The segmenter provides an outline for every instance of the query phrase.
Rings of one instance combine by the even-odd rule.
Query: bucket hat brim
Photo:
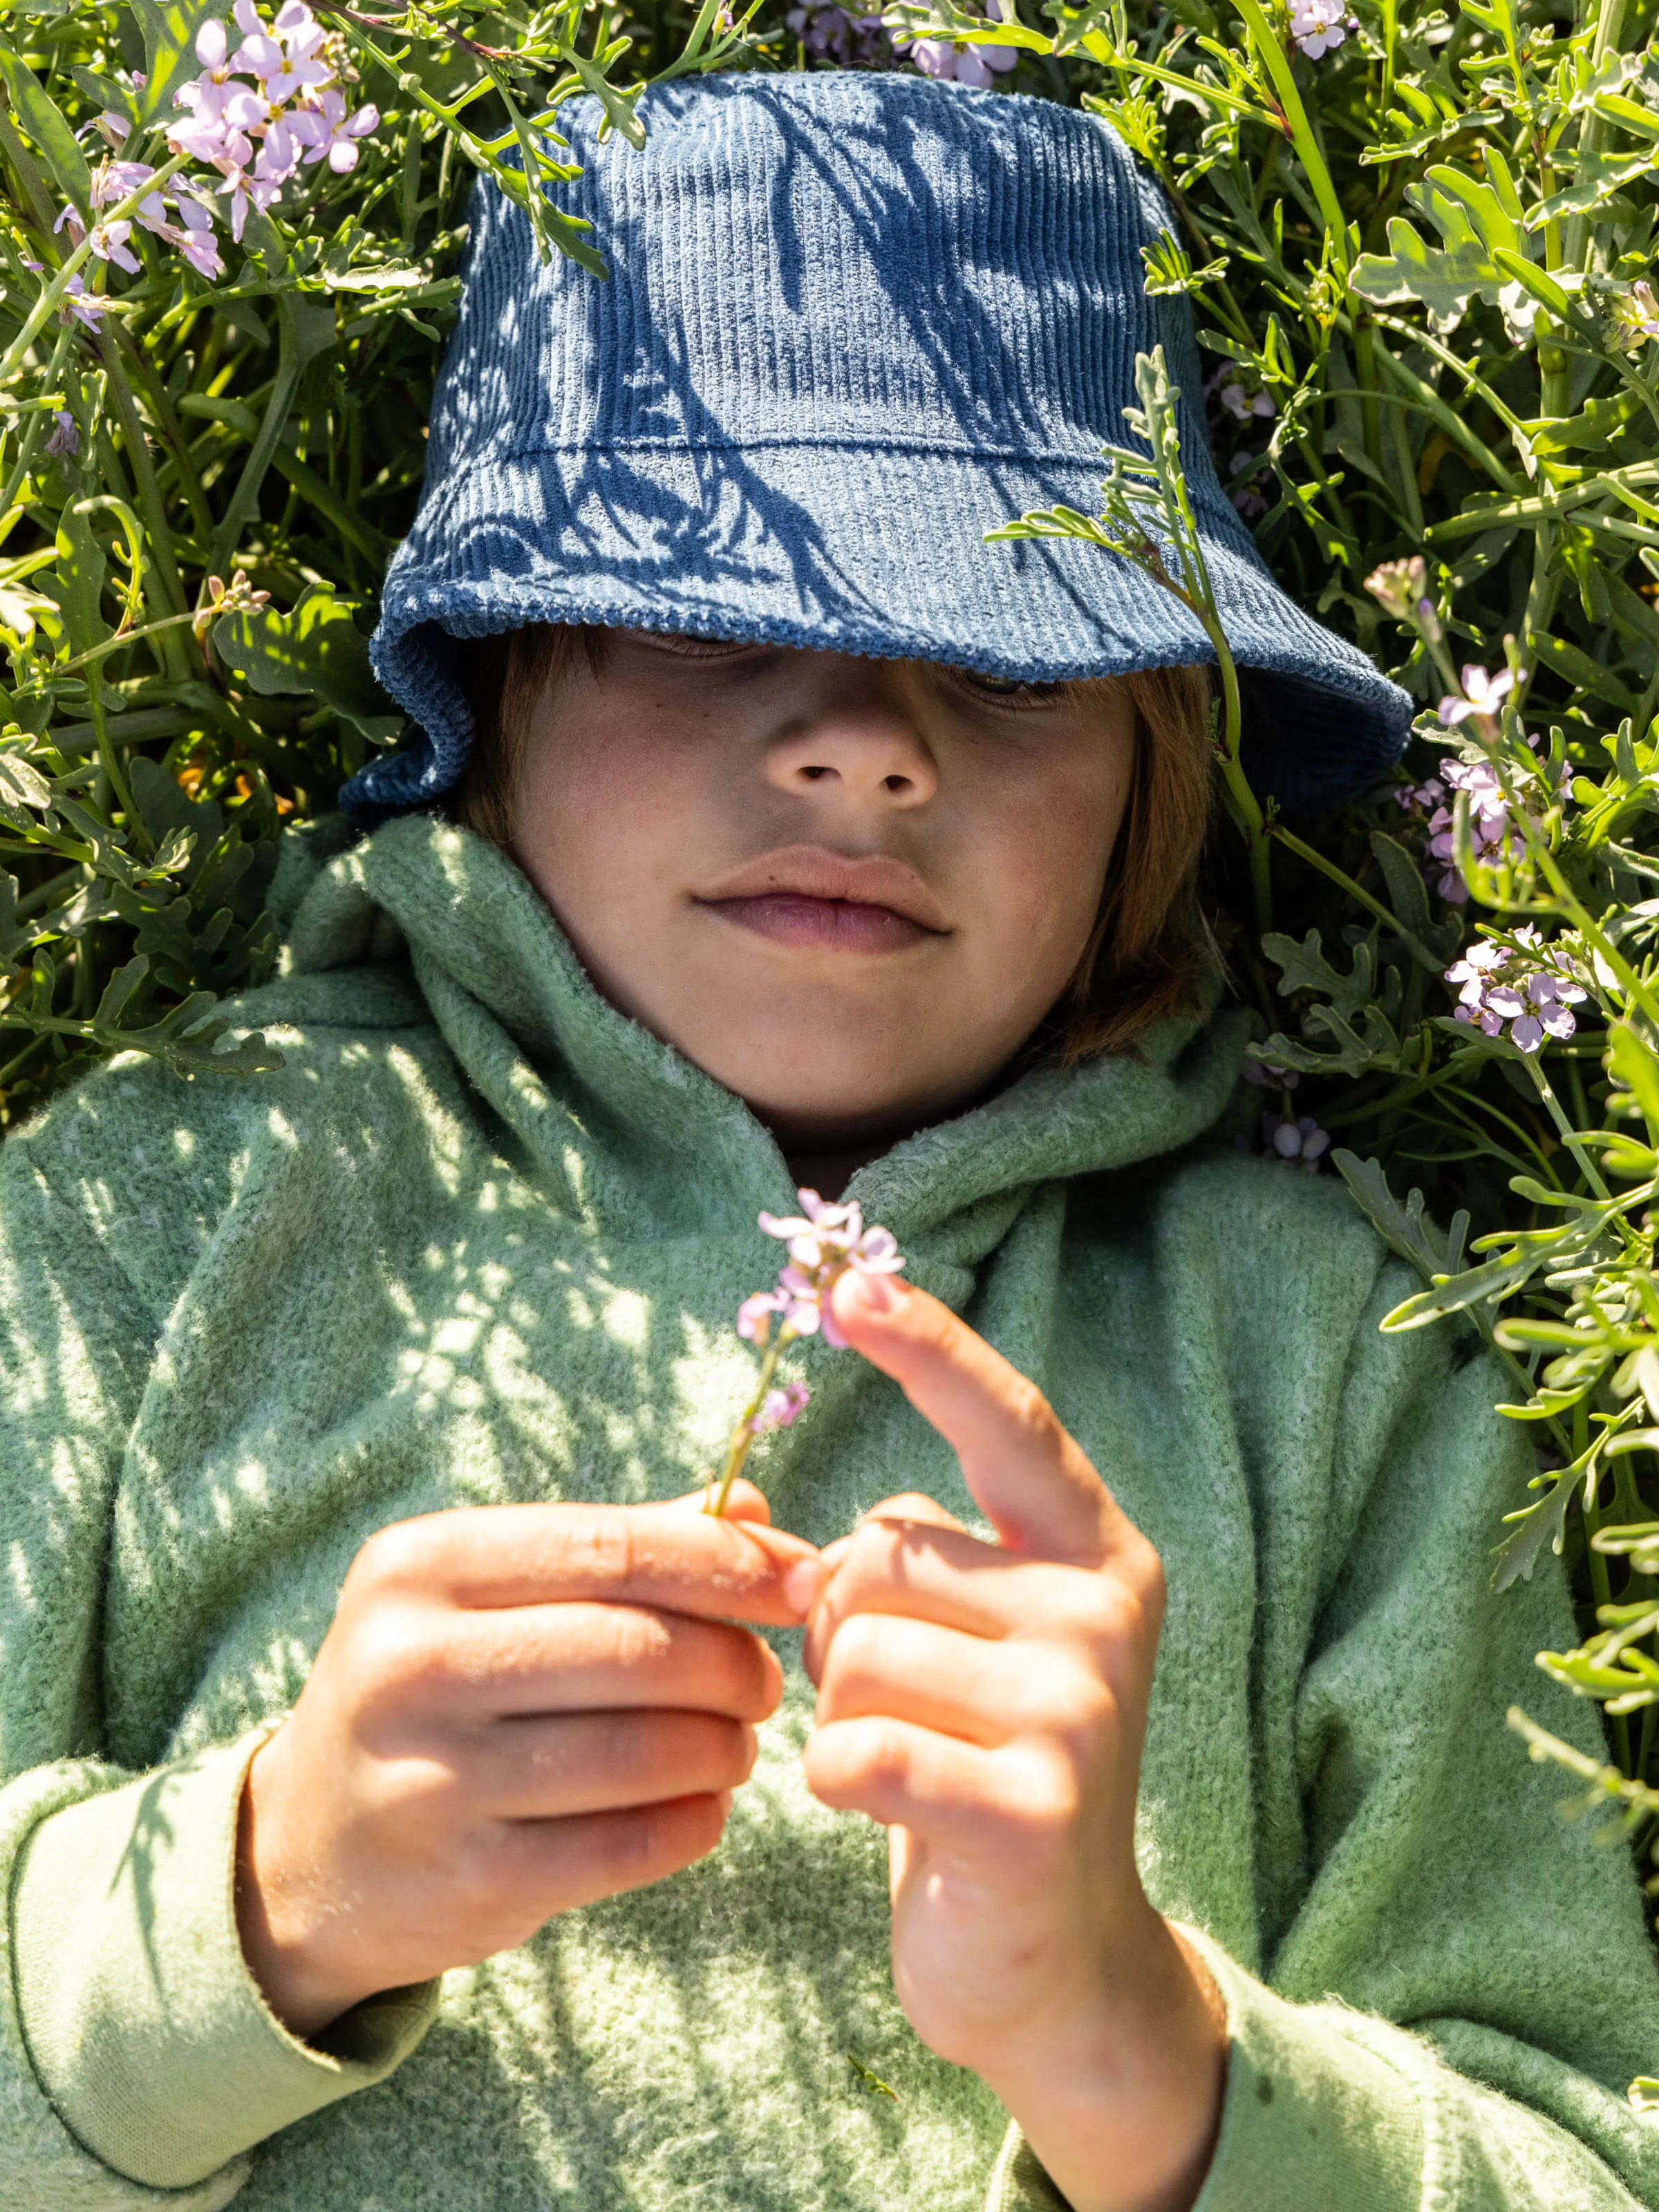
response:
[[[1158,191],[1103,123],[1048,102],[877,73],[710,78],[651,93],[646,150],[596,144],[597,105],[574,101],[563,125],[586,161],[581,199],[612,259],[611,283],[537,262],[527,218],[491,185],[480,185],[462,320],[441,380],[422,507],[389,573],[373,653],[381,681],[421,728],[417,741],[361,771],[342,799],[361,822],[436,800],[459,779],[471,741],[463,641],[541,622],[629,626],[956,665],[1036,683],[1214,661],[1214,648],[1192,612],[1133,562],[1081,541],[984,541],[1000,525],[1057,505],[1098,512],[1103,438],[1122,437],[1135,349],[1165,347],[1192,499],[1224,631],[1246,690],[1245,767],[1258,793],[1298,814],[1320,813],[1376,778],[1401,750],[1413,702],[1358,649],[1310,617],[1274,582],[1214,470],[1205,431],[1201,372],[1187,301],[1145,294],[1139,248],[1162,221]]]

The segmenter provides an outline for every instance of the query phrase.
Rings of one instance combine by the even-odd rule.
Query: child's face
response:
[[[1091,937],[1132,773],[1134,714],[1119,691],[1066,685],[1013,691],[939,665],[613,630],[597,671],[582,656],[534,708],[520,785],[514,850],[606,997],[742,1097],[793,1151],[855,1146],[937,1119],[971,1100],[1027,1039],[1061,994]]]

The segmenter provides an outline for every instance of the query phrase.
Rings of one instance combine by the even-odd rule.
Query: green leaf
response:
[[[19,123],[41,155],[60,191],[86,216],[90,212],[90,172],[72,129],[28,68],[3,40],[0,38],[0,74]]]
[[[64,508],[59,516],[57,539],[58,599],[72,652],[84,652],[102,642],[112,632],[101,615],[101,599],[107,564],[104,551],[92,528],[90,516],[82,511],[82,502]]]
[[[1496,304],[1496,272],[1487,251],[1472,234],[1449,252],[1430,248],[1410,221],[1396,216],[1386,225],[1389,257],[1363,253],[1355,262],[1350,280],[1354,290],[1382,305],[1415,300],[1426,307],[1433,327],[1443,335],[1455,329],[1473,298],[1479,296]]]
[[[1610,1071],[1616,1081],[1626,1086],[1644,1116],[1651,1142],[1659,1146],[1659,1062],[1650,1042],[1627,1022],[1614,1022],[1608,1030]]]
[[[1528,648],[1536,658],[1574,685],[1609,703],[1623,714],[1634,714],[1637,704],[1626,690],[1598,662],[1577,647],[1551,636],[1534,634],[1528,639]]]
[[[356,727],[371,743],[385,743],[401,728],[401,718],[373,676],[367,641],[354,619],[357,603],[337,596],[331,584],[313,583],[286,616],[274,609],[245,610],[221,617],[213,630],[214,650],[257,691],[264,696],[313,696]]]
[[[1559,1474],[1546,1496],[1538,1503],[1504,1517],[1512,1532],[1494,1548],[1493,1589],[1501,1592],[1517,1580],[1529,1580],[1547,1545],[1559,1553],[1561,1547],[1565,1516],[1581,1476],[1577,1463]]]
[[[20,922],[17,915],[18,886],[16,879],[9,873],[0,872],[0,963],[8,971],[15,970],[23,959],[31,941],[31,928],[27,923]]]
[[[1546,456],[1607,444],[1632,422],[1639,411],[1646,420],[1639,393],[1627,389],[1613,395],[1584,400],[1570,417],[1547,416],[1522,421],[1522,425],[1535,453]]]
[[[1454,1217],[1449,1232],[1442,1232],[1426,1212],[1423,1191],[1413,1187],[1403,1204],[1393,1194],[1380,1161],[1374,1158],[1363,1162],[1351,1151],[1337,1149],[1330,1156],[1353,1199],[1391,1249],[1417,1268],[1426,1280],[1455,1273],[1461,1267],[1470,1216],[1461,1209]]]
[[[178,88],[198,72],[193,45],[199,28],[210,17],[229,13],[220,0],[131,0],[131,14],[139,25],[144,42],[146,77],[139,125],[146,130],[176,106],[173,95]]]
[[[1578,321],[1571,296],[1555,279],[1521,253],[1500,246],[1493,251],[1493,259],[1500,268],[1560,321],[1571,325]]]

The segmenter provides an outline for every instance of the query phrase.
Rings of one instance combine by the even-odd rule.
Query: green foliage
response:
[[[1165,362],[1147,357],[1128,423],[1108,423],[1100,512],[1009,517],[1009,533],[1075,535],[1146,567],[1212,629],[1224,676],[1218,730],[1236,874],[1225,944],[1240,992],[1256,1005],[1268,1123],[1314,1117],[1354,1199],[1424,1282],[1387,1325],[1415,1328],[1465,1313],[1492,1342],[1545,1462],[1537,1492],[1494,1536],[1499,1581],[1529,1573],[1546,1543],[1566,1547],[1584,1608],[1583,1644],[1540,1663],[1608,1712],[1613,1764],[1597,1769],[1520,1718],[1533,1753],[1570,1766],[1639,1842],[1659,1826],[1659,1297],[1653,1251],[1659,1174],[1659,309],[1653,270],[1659,99],[1654,0],[1359,0],[1338,45],[1320,53],[1285,0],[1019,0],[890,7],[885,37],[837,11],[574,1],[538,9],[320,7],[343,81],[380,112],[349,175],[314,163],[246,227],[210,277],[136,222],[130,274],[55,226],[65,204],[91,219],[110,114],[125,155],[164,166],[206,0],[0,0],[0,1114],[15,1117],[96,1052],[137,1048],[191,1075],[270,1064],[259,1039],[233,1039],[214,1003],[262,973],[273,949],[264,901],[280,823],[327,809],[342,779],[402,730],[364,653],[386,559],[411,514],[436,348],[453,307],[468,179],[483,170],[530,210],[541,244],[604,277],[605,244],[568,215],[562,102],[598,91],[617,135],[637,142],[641,84],[700,67],[908,66],[893,39],[1018,49],[1003,90],[1078,102],[1109,118],[1165,187],[1176,228],[1146,253],[1149,288],[1194,302],[1217,462],[1285,588],[1389,668],[1424,708],[1407,774],[1323,824],[1291,823],[1242,774],[1237,690],[1190,524]],[[98,209],[106,223],[137,216],[137,193]]]

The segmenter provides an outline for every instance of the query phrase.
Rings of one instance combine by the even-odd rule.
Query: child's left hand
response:
[[[808,1784],[826,1805],[861,1811],[890,1828],[895,1984],[914,2027],[936,2052],[980,2074],[1020,2124],[1034,2151],[1078,2212],[1187,2212],[1202,2185],[1218,2116],[1225,2049],[1224,2011],[1207,1971],[1146,1899],[1133,1852],[1139,1767],[1164,1591],[1160,1562],[1036,1389],[941,1304],[910,1285],[848,1273],[835,1290],[835,1313],[850,1344],[893,1377],[957,1450],[968,1487],[1001,1540],[980,1541],[927,1497],[902,1496],[879,1505],[811,1567],[827,1574],[808,1627],[807,1664],[819,1689],[817,1727],[805,1757]]]

